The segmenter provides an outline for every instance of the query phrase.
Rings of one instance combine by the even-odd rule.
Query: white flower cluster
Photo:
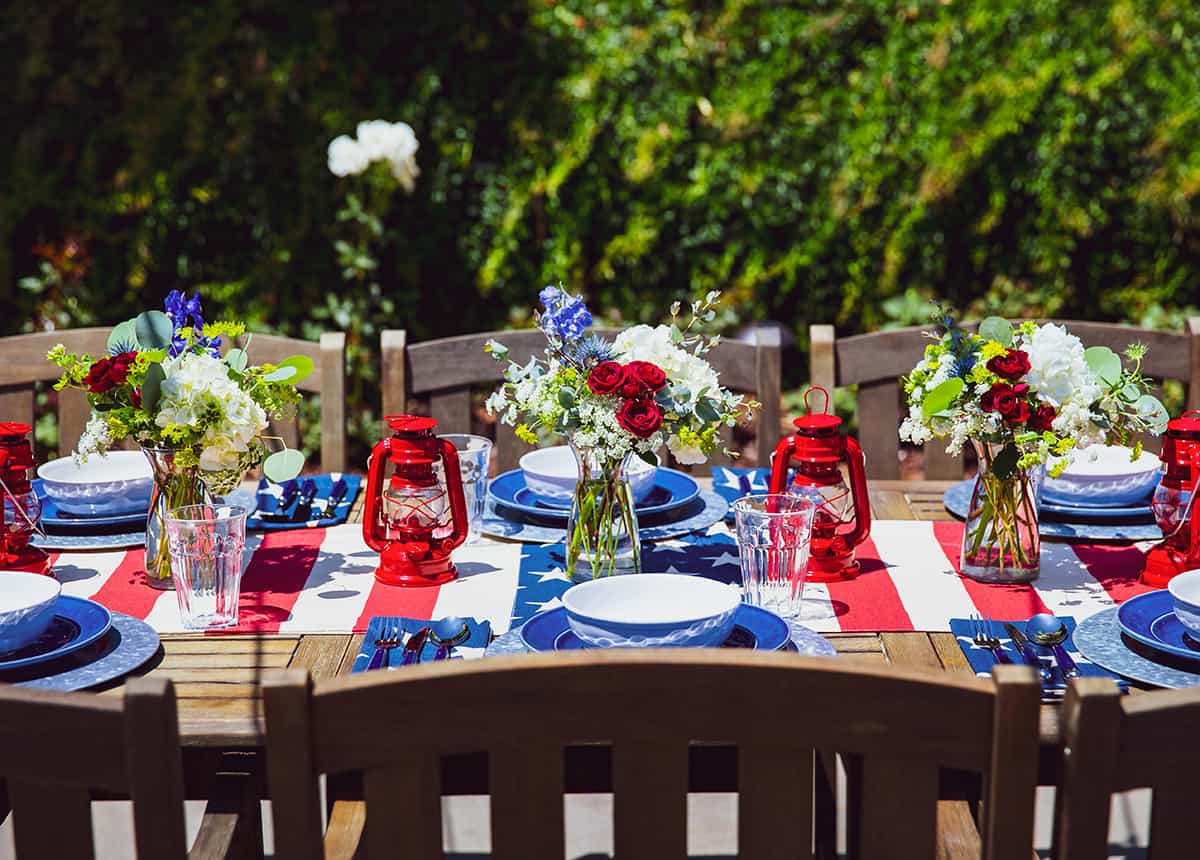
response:
[[[205,471],[217,471],[238,468],[241,456],[268,426],[267,416],[261,407],[230,378],[228,366],[220,359],[207,354],[189,353],[162,362],[166,376],[161,385],[161,395],[156,423],[160,428],[173,424],[191,427],[203,426],[205,430],[201,441],[200,468]]]
[[[86,462],[88,456],[95,454],[104,454],[113,443],[109,426],[102,414],[93,411],[77,444],[74,454],[75,459],[79,462]]]
[[[1038,328],[1030,339],[1018,338],[1018,344],[1029,353],[1030,370],[1024,378],[1041,400],[1049,403],[1056,408],[1057,414],[1052,426],[1058,435],[1075,439],[1079,447],[1103,441],[1104,434],[1089,406],[1101,396],[1102,388],[1087,365],[1084,346],[1078,337],[1070,334],[1062,326],[1047,324]]]
[[[411,193],[415,187],[415,181],[420,172],[415,157],[419,144],[412,128],[404,122],[390,123],[384,120],[373,120],[357,124],[356,139],[343,134],[337,137],[328,146],[328,167],[333,174],[340,177],[360,174],[374,161],[384,161],[388,163],[393,175],[406,191]]]

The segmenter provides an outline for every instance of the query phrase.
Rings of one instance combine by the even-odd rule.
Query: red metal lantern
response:
[[[0,531],[0,564],[7,568],[50,574],[49,556],[45,551],[31,545],[32,536],[40,531],[41,503],[32,487],[30,479],[35,463],[32,447],[29,438],[33,428],[28,424],[17,422],[2,422],[0,426],[0,501],[3,507],[3,527]]]
[[[468,521],[458,455],[452,443],[434,436],[435,420],[425,417],[402,415],[385,418],[394,435],[377,443],[369,459],[363,526],[365,542],[382,556],[376,575],[377,580],[391,585],[414,586],[437,585],[454,579],[457,573],[451,561],[451,551],[463,543],[468,533]],[[390,463],[391,473],[385,482],[385,471]]]
[[[780,442],[773,455],[770,492],[812,497],[817,504],[813,522],[808,579],[818,581],[833,581],[858,575],[859,565],[854,556],[854,548],[868,537],[870,528],[870,509],[865,472],[865,457],[856,439],[840,434],[841,418],[828,413],[831,398],[826,390],[815,385],[807,390],[804,397],[807,414],[794,420],[796,433]],[[814,390],[825,395],[825,410],[815,414],[807,399]],[[840,467],[845,464],[851,484],[847,487]],[[789,484],[788,473],[794,462],[795,469]]]
[[[1148,552],[1141,579],[1144,583],[1156,587],[1165,587],[1171,578],[1184,571],[1200,568],[1200,512],[1194,506],[1200,479],[1200,410],[1191,410],[1168,423],[1161,454],[1163,474],[1150,506],[1165,539]]]

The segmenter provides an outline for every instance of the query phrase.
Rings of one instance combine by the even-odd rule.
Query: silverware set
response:
[[[395,648],[403,646],[402,666],[410,665],[421,662],[422,651],[427,641],[437,646],[433,661],[449,660],[455,647],[467,641],[471,634],[470,627],[464,619],[451,616],[429,625],[424,626],[404,639],[405,632],[399,622],[385,623],[374,643],[375,649],[365,671],[389,667],[389,652]]]
[[[1003,625],[1018,652],[1022,663],[1037,669],[1043,686],[1043,698],[1060,699],[1063,691],[1058,688],[1046,687],[1054,680],[1053,670],[1043,661],[1033,643],[1052,649],[1055,661],[1066,679],[1077,677],[1082,673],[1062,644],[1069,635],[1065,625],[1055,617],[1040,612],[1026,622],[1025,631],[1007,621]],[[993,632],[993,619],[989,616],[972,613],[969,618],[974,645],[990,652],[996,664],[1009,664],[1013,661],[1004,650],[1001,640]]]

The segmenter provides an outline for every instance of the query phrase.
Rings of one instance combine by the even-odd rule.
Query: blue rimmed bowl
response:
[[[1056,505],[1103,508],[1129,506],[1147,502],[1159,482],[1161,462],[1156,454],[1144,451],[1135,459],[1131,460],[1132,449],[1121,446],[1092,445],[1077,453],[1073,462],[1057,477],[1047,477],[1042,486],[1042,500]]]
[[[1168,581],[1168,590],[1171,596],[1175,615],[1184,626],[1192,638],[1200,641],[1200,570],[1192,570],[1178,574]]]
[[[742,598],[737,587],[706,578],[681,574],[629,574],[590,581],[570,587],[562,597],[570,629],[587,647],[692,647],[719,646],[727,639],[734,626],[734,617]]]
[[[46,630],[54,616],[55,607],[61,591],[61,585],[57,580],[49,576],[21,571],[0,570],[0,654],[16,651],[32,643]]]
[[[150,464],[140,451],[111,451],[104,455],[91,455],[86,462],[77,462],[71,457],[60,458],[43,464],[36,470],[46,495],[53,500],[59,510],[76,516],[111,516],[148,511],[153,487],[153,477]]]
[[[579,476],[579,464],[569,446],[553,446],[528,452],[520,458],[519,465],[527,487],[536,495],[547,501],[570,505]],[[636,457],[631,457],[626,468],[626,473],[636,503],[641,503],[654,488],[657,468]]]

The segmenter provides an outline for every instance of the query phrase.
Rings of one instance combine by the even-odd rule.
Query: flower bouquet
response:
[[[296,355],[276,365],[250,366],[246,350],[250,338],[221,356],[221,339],[244,336],[244,325],[230,322],[204,323],[198,295],[187,299],[177,290],[166,298],[165,311],[148,311],[115,327],[108,338],[108,356],[67,353],[61,343],[49,352],[48,359],[63,369],[55,389],[74,388],[86,391],[93,412],[74,452],[81,459],[104,453],[116,442],[130,437],[139,443],[151,464],[155,485],[147,527],[147,570],[152,585],[168,587],[170,574],[163,519],[167,510],[232,492],[247,470],[262,464],[265,474],[277,483],[297,476],[305,461],[300,451],[287,449],[281,438],[264,435],[270,418],[291,418],[300,396],[294,385],[314,370],[309,358]],[[284,449],[268,455],[269,440],[284,445]]]
[[[979,455],[979,472],[971,498],[962,547],[962,572],[985,581],[1030,581],[1039,574],[1038,507],[1041,479],[1047,464],[1055,476],[1069,465],[1075,449],[1094,443],[1125,444],[1139,432],[1161,433],[1168,417],[1140,370],[1146,347],[1133,343],[1121,357],[1108,347],[1086,347],[1061,325],[1026,322],[1015,328],[999,317],[983,320],[977,333],[959,328],[947,314],[942,320],[946,332],[926,348],[924,357],[903,381],[909,411],[900,428],[900,438],[920,445],[934,438],[949,438],[947,453],[959,454],[969,440]]]
[[[702,355],[718,341],[697,334],[698,324],[713,319],[716,291],[691,306],[691,319],[681,323],[679,302],[672,307],[670,325],[628,327],[611,342],[588,331],[593,319],[582,300],[549,285],[538,296],[544,310],[535,316],[548,344],[543,357],[533,357],[525,366],[510,361],[502,386],[488,399],[487,408],[530,444],[538,442],[537,430],[566,437],[579,463],[580,473],[568,521],[566,548],[568,575],[600,576],[641,570],[637,516],[625,469],[630,457],[637,456],[657,466],[656,452],[664,445],[681,464],[700,464],[719,446],[718,432],[722,426],[732,426],[754,405],[720,387],[718,376]],[[486,349],[498,360],[506,360],[508,348],[492,340]]]

